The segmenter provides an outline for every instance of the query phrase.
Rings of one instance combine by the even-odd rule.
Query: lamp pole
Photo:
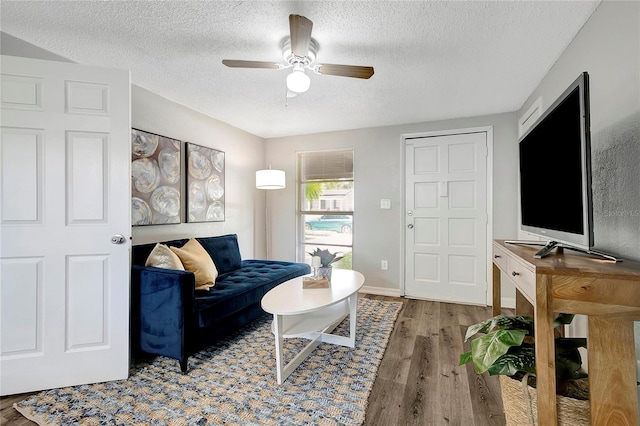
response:
[[[270,168],[256,171],[256,189],[268,190],[283,189],[286,187],[285,178],[285,172],[281,170],[275,170]],[[270,220],[270,202],[269,197],[265,192],[265,233],[266,245],[267,259],[271,259],[271,227],[269,222]]]

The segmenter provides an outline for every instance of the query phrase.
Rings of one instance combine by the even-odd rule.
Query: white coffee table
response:
[[[356,314],[358,291],[363,285],[365,278],[360,272],[349,270],[333,269],[330,288],[320,289],[303,289],[303,277],[298,277],[285,282],[270,290],[262,299],[261,306],[267,312],[273,314],[273,322],[272,329],[275,336],[277,375],[277,380],[280,385],[304,360],[322,341],[328,343],[355,348]],[[304,338],[312,341],[285,366],[283,365],[282,352],[284,338]],[[350,319],[350,332],[348,337],[330,334],[348,315]]]

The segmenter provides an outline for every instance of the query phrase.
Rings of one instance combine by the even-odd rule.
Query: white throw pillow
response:
[[[179,257],[167,246],[163,244],[157,243],[149,255],[145,263],[145,266],[149,266],[168,269],[181,270],[185,270],[185,269]]]

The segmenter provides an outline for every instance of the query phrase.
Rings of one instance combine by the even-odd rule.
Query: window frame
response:
[[[355,218],[355,199],[353,199],[352,206],[352,210],[341,210],[337,211],[319,210],[303,210],[303,203],[305,200],[305,184],[317,182],[327,183],[336,182],[334,183],[352,182],[352,191],[355,192],[356,183],[355,182],[355,149],[352,147],[318,150],[297,151],[296,155],[296,251],[297,261],[301,262],[305,262],[305,220],[303,219],[305,215],[330,216],[351,216],[352,222],[351,234],[352,238],[350,245],[334,244],[330,246],[343,247],[347,247],[351,249],[351,253],[353,253],[353,233]],[[353,165],[352,175],[351,179],[340,178],[334,179],[320,179],[302,180],[302,163],[301,159],[304,154],[312,153],[333,152],[340,152],[343,151],[351,151]],[[328,244],[317,244],[320,246],[325,246]]]

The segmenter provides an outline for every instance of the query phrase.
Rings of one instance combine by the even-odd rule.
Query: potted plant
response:
[[[500,315],[469,327],[465,337],[465,342],[471,339],[471,351],[461,354],[460,365],[472,362],[479,375],[487,371],[490,375],[500,375],[504,407],[507,424],[537,424],[537,411],[534,321],[529,317]],[[582,369],[582,360],[578,348],[587,346],[586,338],[572,338],[562,337],[559,332],[560,327],[571,322],[575,315],[561,314],[553,321],[557,331],[555,341],[555,358],[559,424],[569,424],[574,425],[589,424],[588,382],[586,373]]]
[[[313,252],[308,252],[312,258],[312,266],[317,268],[317,275],[321,277],[326,277],[330,282],[332,266],[331,265],[341,260],[345,256],[340,252],[332,253],[327,249],[316,248]],[[314,263],[314,258],[319,258],[319,266]]]

